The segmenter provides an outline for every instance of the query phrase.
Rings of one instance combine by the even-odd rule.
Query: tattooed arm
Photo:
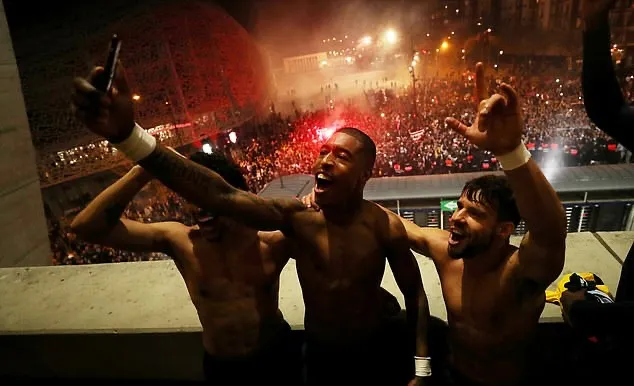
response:
[[[288,199],[264,199],[254,194],[233,188],[218,174],[207,168],[182,157],[157,143],[156,149],[147,157],[139,162],[141,166],[164,184],[194,204],[217,215],[232,218],[250,227],[260,230],[281,230],[287,232],[292,230],[290,220],[293,213],[305,210],[305,206],[298,200]]]
[[[125,209],[139,191],[151,180],[151,176],[139,166],[135,166],[127,174],[101,193],[82,211],[76,216],[71,225],[71,229],[81,238],[87,241],[105,245],[116,248],[133,251],[144,252],[161,252],[172,255],[168,236],[173,229],[185,228],[184,224],[168,222],[146,224],[126,219],[121,217]]]

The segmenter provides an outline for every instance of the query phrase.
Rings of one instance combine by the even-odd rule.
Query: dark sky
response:
[[[425,0],[197,0],[201,2],[213,2],[219,4],[256,38],[270,49],[277,51],[312,51],[311,45],[331,35],[338,36],[342,34],[359,35],[388,26],[395,26],[416,23],[415,18],[421,15],[420,9]],[[113,7],[119,10],[124,9],[134,2],[130,0],[55,0],[51,1],[33,0],[3,0],[12,34],[29,34],[29,26],[35,24],[62,23],[70,17],[86,17],[87,12],[97,17],[101,14],[111,14]],[[137,0],[151,5],[166,2],[176,3],[189,0]]]
[[[124,6],[133,2],[132,0],[96,0],[92,1],[88,0],[57,0],[53,1],[31,0],[5,0],[3,1],[7,17],[11,24],[17,27],[26,26],[32,23],[36,23],[42,20],[46,20],[50,21],[56,19],[61,21],[74,9],[81,7],[82,9],[91,8],[96,13],[107,11],[110,7],[117,6]],[[254,25],[254,5],[259,0],[198,0],[202,2],[212,2],[220,5],[238,21],[242,25],[251,32]],[[155,3],[166,2],[164,0],[138,0],[150,4]],[[172,1],[178,4],[179,0]]]

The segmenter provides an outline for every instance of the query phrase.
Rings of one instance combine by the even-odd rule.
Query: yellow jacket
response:
[[[570,285],[566,286],[571,280],[571,276],[578,275],[580,278],[581,289],[588,289],[588,293],[597,297],[597,301],[604,303],[609,303],[614,301],[614,298],[609,289],[597,275],[587,272],[583,272],[581,273],[573,273],[565,275],[562,278],[558,283],[555,290],[546,290],[546,302],[549,303],[559,305],[561,306],[560,301],[561,296],[564,292],[569,290]]]

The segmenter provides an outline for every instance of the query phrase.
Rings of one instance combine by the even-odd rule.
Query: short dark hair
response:
[[[209,154],[202,152],[196,152],[190,156],[190,160],[215,172],[221,176],[225,181],[234,187],[241,190],[248,191],[248,185],[239,167],[231,160],[221,153],[215,153]]]
[[[464,187],[461,194],[467,197],[470,201],[485,205],[497,211],[497,215],[498,221],[512,222],[516,227],[519,223],[521,218],[514,196],[513,192],[506,176],[492,175],[486,175],[472,179],[467,182]]]
[[[362,143],[363,147],[363,152],[369,164],[370,169],[374,168],[374,164],[376,159],[376,146],[373,140],[365,133],[358,128],[350,127],[345,127],[337,130],[335,133],[343,133],[349,135],[353,137]]]

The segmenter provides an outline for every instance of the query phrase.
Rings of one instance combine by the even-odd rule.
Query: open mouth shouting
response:
[[[334,183],[333,178],[329,175],[323,172],[320,172],[315,175],[315,187],[314,189],[316,194],[322,193],[329,189],[333,184]]]
[[[449,242],[450,245],[457,245],[461,242],[467,238],[467,233],[462,230],[455,228],[451,227],[449,230],[450,233]]]

